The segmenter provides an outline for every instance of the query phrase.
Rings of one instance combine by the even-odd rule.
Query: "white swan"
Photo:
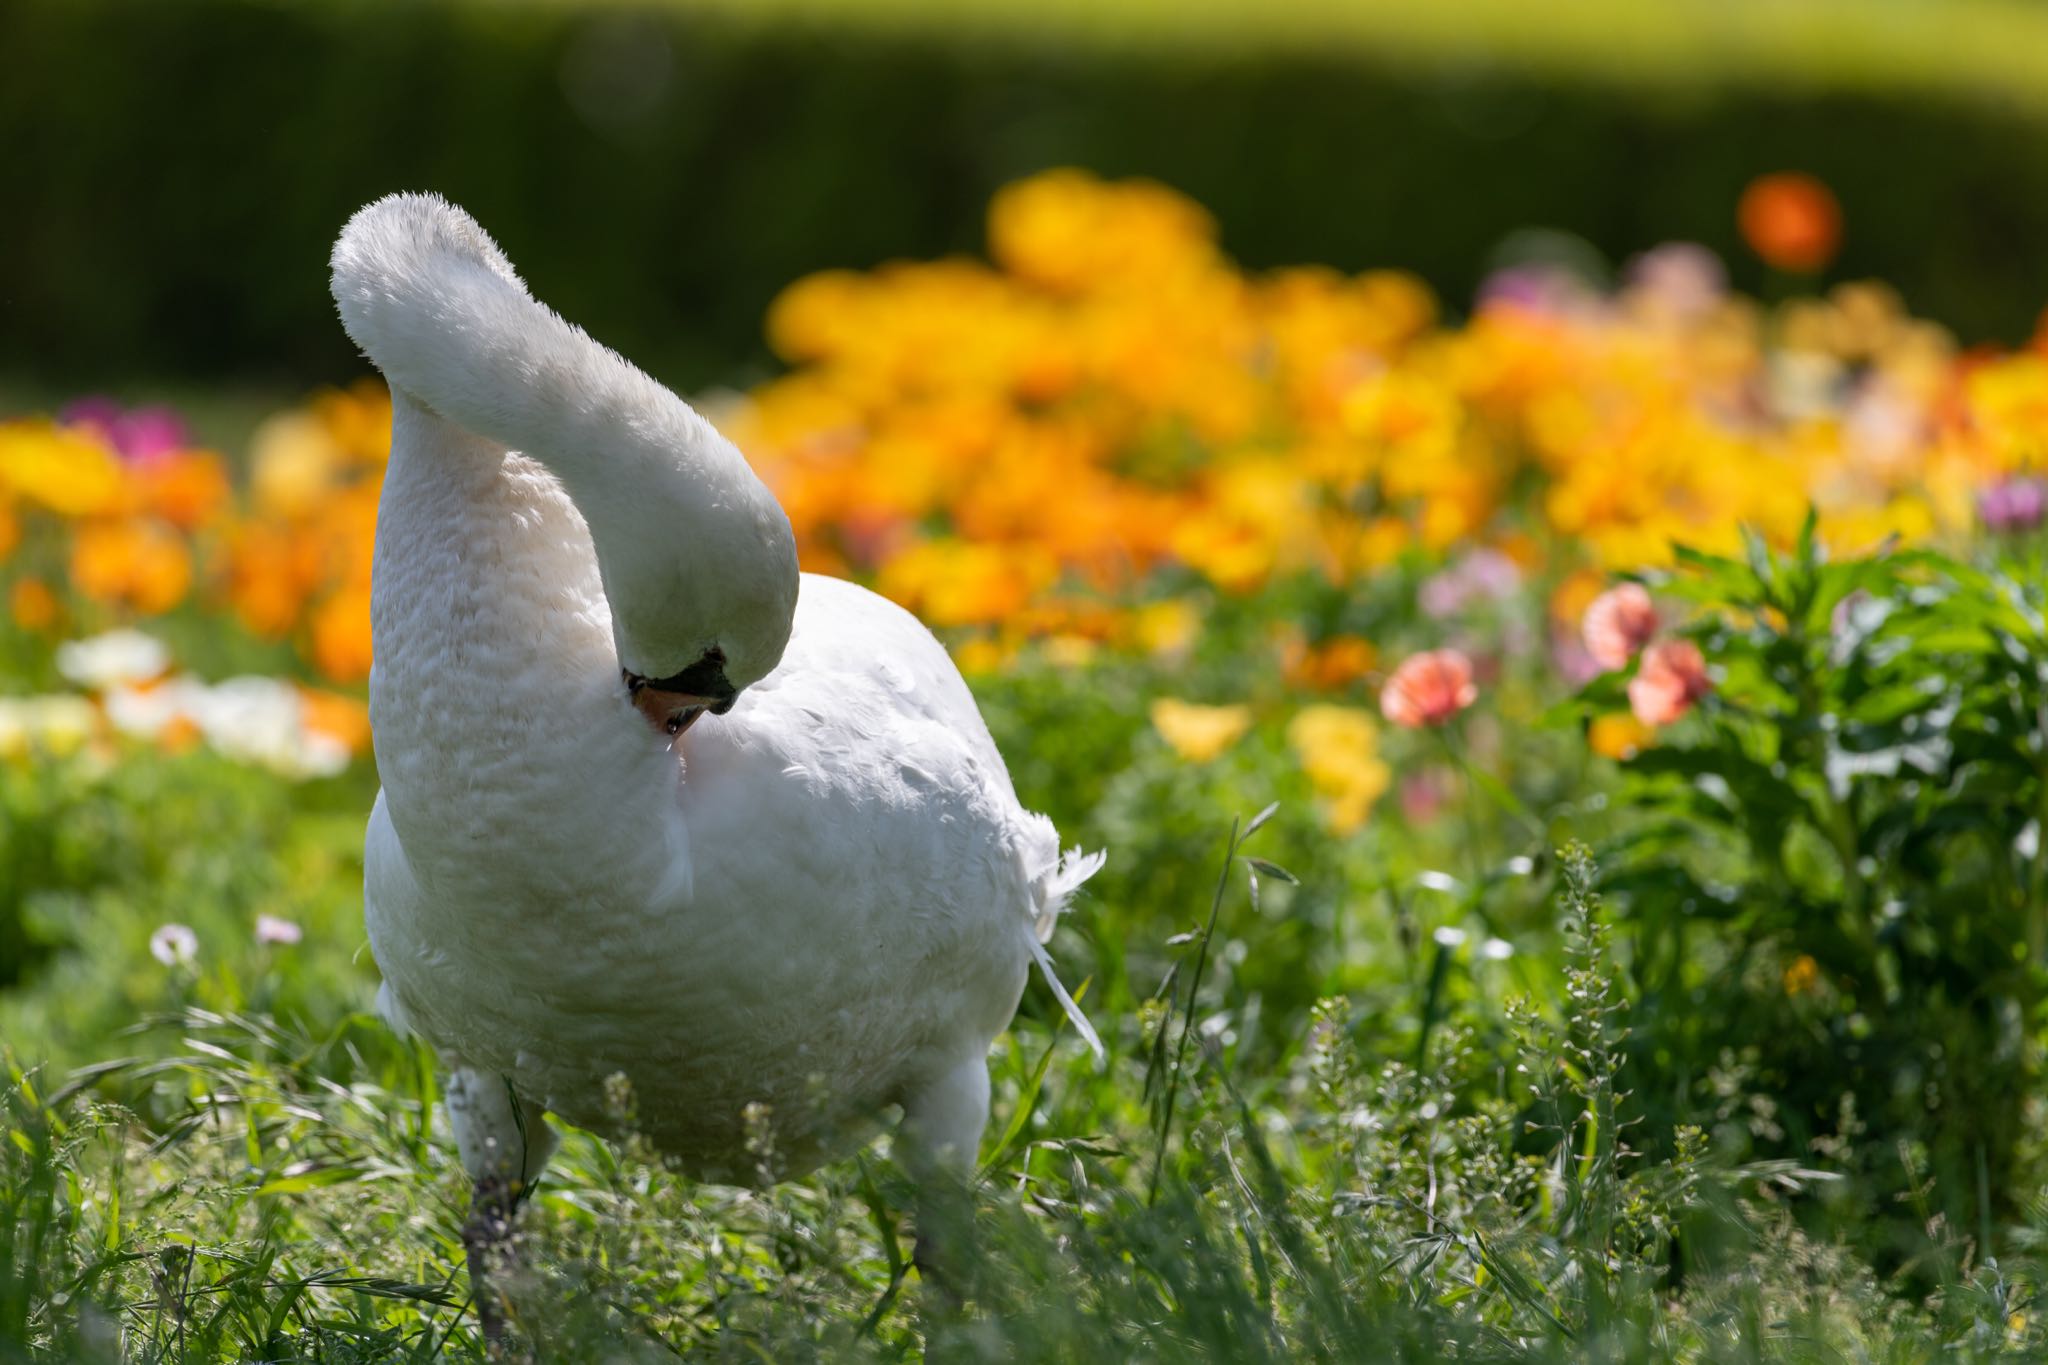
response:
[[[382,787],[366,846],[366,917],[389,1015],[440,1050],[461,1159],[502,1222],[553,1148],[543,1112],[610,1134],[630,1126],[698,1177],[755,1181],[748,1107],[764,1104],[781,1176],[800,1173],[865,1137],[878,1110],[900,1104],[911,1156],[935,1169],[967,1170],[988,1115],[987,1048],[1012,1016],[1033,958],[1069,896],[1102,859],[1061,854],[1051,821],[1023,809],[971,696],[943,649],[912,616],[856,585],[799,572],[788,518],[736,449],[675,395],[532,299],[499,249],[470,217],[435,196],[395,195],[362,209],[332,251],[332,289],[346,330],[391,383],[395,427],[375,539],[371,708]],[[1100,1046],[1056,980],[1052,985],[1092,1045]]]

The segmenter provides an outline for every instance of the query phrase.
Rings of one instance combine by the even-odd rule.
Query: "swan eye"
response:
[[[665,724],[666,734],[673,736],[680,733],[684,724],[684,715],[679,713],[669,717]]]

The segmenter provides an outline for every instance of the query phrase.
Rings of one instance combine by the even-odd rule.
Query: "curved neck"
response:
[[[392,454],[381,495],[373,566],[371,711],[387,809],[422,883],[454,878],[523,899],[535,889],[573,895],[581,878],[613,889],[671,879],[680,817],[674,795],[679,767],[634,713],[621,687],[608,612],[586,523],[554,478],[534,462],[454,426],[395,388]]]

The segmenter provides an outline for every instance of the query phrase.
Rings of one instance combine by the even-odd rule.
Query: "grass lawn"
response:
[[[1567,0],[1537,7],[1506,0],[1454,0],[1420,5],[1391,0],[1287,0],[1255,5],[1236,0],[1043,0],[970,0],[766,0],[665,0],[669,4],[761,23],[806,22],[1031,44],[1061,51],[1146,47],[1235,57],[1287,50],[1459,67],[1502,65],[1673,93],[1725,86],[1788,90],[1917,91],[1960,101],[2048,112],[2048,12],[2024,0],[1804,0],[1793,5],[1767,0],[1683,0],[1655,5],[1623,0]],[[584,4],[588,0],[507,0],[516,4]]]

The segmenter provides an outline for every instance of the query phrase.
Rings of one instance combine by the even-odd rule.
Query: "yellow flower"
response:
[[[1821,979],[1819,965],[1811,955],[1801,954],[1783,971],[1783,987],[1788,997],[1812,993],[1819,989]]]
[[[1153,726],[1175,752],[1191,762],[1211,761],[1239,740],[1248,729],[1252,719],[1250,709],[1243,705],[1210,706],[1162,697],[1151,702],[1150,715]]]
[[[1364,826],[1375,803],[1391,784],[1392,770],[1377,754],[1378,725],[1369,713],[1359,708],[1319,703],[1303,708],[1289,723],[1287,737],[1322,803],[1325,825],[1334,835],[1347,835]]]
[[[1631,758],[1654,741],[1654,730],[1640,722],[1632,713],[1623,712],[1598,716],[1588,727],[1588,745],[1596,753],[1617,761]]]
[[[1145,604],[1137,609],[1132,618],[1133,634],[1141,648],[1155,656],[1177,657],[1185,654],[1197,638],[1201,623],[1200,612],[1192,602],[1183,597]]]
[[[1054,291],[1071,292],[1092,288],[1141,286],[1210,262],[1213,255],[1214,222],[1199,205],[1162,185],[1141,179],[1107,183],[1086,171],[1068,168],[1045,172],[999,190],[990,205],[988,231],[991,256],[1017,276]]]
[[[264,421],[251,440],[251,491],[256,507],[267,514],[288,517],[304,516],[316,512],[344,463],[345,452],[328,426],[302,410],[278,415]]]
[[[92,438],[44,421],[0,422],[0,488],[10,488],[26,500],[35,502],[65,517],[80,517],[111,509],[123,492],[123,472],[117,458]]]

